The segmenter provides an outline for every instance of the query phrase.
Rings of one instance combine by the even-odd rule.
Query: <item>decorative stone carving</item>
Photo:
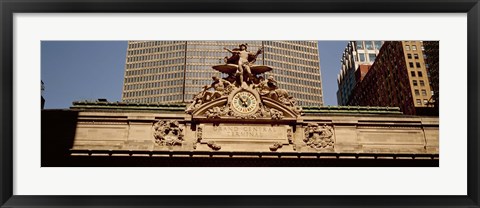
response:
[[[186,109],[185,112],[190,114],[192,113],[201,106],[204,102],[204,93],[203,91],[198,93],[193,97],[192,102]]]
[[[314,124],[310,123],[305,129],[305,137],[304,142],[305,142],[307,146],[317,149],[328,148],[333,148],[334,144],[333,138],[333,132],[332,127],[328,126],[325,124],[322,126],[317,125],[319,124]]]
[[[220,118],[221,116],[225,116],[229,114],[230,110],[227,105],[222,107],[214,107],[206,111],[205,116],[208,118]]]
[[[248,119],[265,118],[269,118],[269,117],[274,120],[279,120],[283,118],[284,118],[283,112],[280,111],[272,108],[269,108],[263,105],[262,104],[260,108],[257,112],[253,114],[242,114],[238,113],[235,111],[231,110],[228,106],[218,107],[214,107],[210,109],[209,109],[205,112],[205,116],[208,118],[220,118],[223,116],[229,116],[242,119]]]
[[[257,113],[253,114],[245,115],[240,114],[233,111],[229,114],[233,117],[241,119],[255,119],[259,117]]]
[[[178,121],[174,121],[160,120],[153,125],[154,131],[154,136],[156,144],[164,146],[181,146],[184,140],[184,138],[183,127],[180,126]]]
[[[199,128],[198,126],[196,131],[197,137],[197,142],[201,142],[201,141],[203,138],[203,129],[200,125]]]
[[[283,112],[279,111],[275,109],[270,109],[270,112],[269,112],[272,119],[277,120],[279,120],[283,118]]]
[[[287,137],[289,144],[294,144],[293,138],[293,134],[292,129],[288,128],[287,131]]]
[[[283,118],[284,118],[283,112],[272,108],[267,107],[264,105],[262,105],[258,115],[258,117],[270,117],[274,120],[279,120]]]
[[[196,140],[197,139],[194,143],[193,141],[193,149],[196,149],[197,147],[197,145],[199,142],[200,144],[203,138],[203,128],[200,126],[198,126],[196,132],[196,138],[197,136]]]
[[[268,148],[272,151],[275,151],[282,147],[284,145],[280,143],[274,143],[273,145]]]
[[[294,151],[296,147],[293,140],[293,133],[291,127],[288,127],[287,130],[287,135],[288,143],[290,146],[291,144]],[[272,151],[276,151],[284,146],[284,144],[277,142],[276,142],[271,146],[268,148]]]
[[[196,134],[197,140],[194,142],[193,147],[195,149],[197,148],[197,144],[205,144],[213,150],[215,150],[216,151],[221,149],[221,146],[212,141],[206,142],[202,142],[203,136],[203,130],[202,126],[198,126],[196,132]]]
[[[212,141],[211,141],[207,143],[207,146],[211,148],[213,150],[217,151],[221,149],[221,146]]]

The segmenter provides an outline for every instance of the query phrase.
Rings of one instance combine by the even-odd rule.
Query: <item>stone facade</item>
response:
[[[357,157],[387,154],[393,157],[397,154],[415,156],[423,154],[427,157],[438,157],[439,149],[438,118],[428,117],[406,116],[395,112],[377,113],[373,110],[361,113],[352,109],[350,114],[333,112],[342,112],[338,108],[324,114],[319,110],[306,110],[306,114],[294,119],[273,120],[265,119],[250,119],[234,118],[220,122],[214,119],[209,119],[204,116],[194,117],[182,112],[154,112],[140,107],[135,111],[120,108],[114,111],[108,110],[104,106],[94,105],[76,105],[72,110],[78,112],[76,131],[70,155],[91,155],[108,153],[112,156],[123,154],[126,150],[151,156],[169,155],[188,152],[193,157],[209,152],[214,155],[218,153],[225,152],[231,155],[251,153],[250,157],[260,157],[264,154],[274,153],[280,156],[295,153],[300,157],[326,153],[336,153],[339,157],[353,155]]]

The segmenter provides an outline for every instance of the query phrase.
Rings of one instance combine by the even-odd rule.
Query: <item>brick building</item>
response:
[[[431,105],[428,104],[432,94],[424,57],[424,49],[422,41],[388,41],[385,42],[372,66],[361,82],[357,83],[348,101],[347,105],[360,106],[382,106],[399,107],[403,113],[413,115],[426,112]]]
[[[347,105],[348,100],[357,82],[365,75],[368,70],[368,66],[371,66],[374,62],[383,44],[383,41],[350,41],[345,48],[341,60],[341,68],[339,74],[337,78],[338,89],[337,94],[337,101],[338,105]],[[359,67],[362,66],[362,71],[358,72]],[[357,77],[357,72],[359,74]]]

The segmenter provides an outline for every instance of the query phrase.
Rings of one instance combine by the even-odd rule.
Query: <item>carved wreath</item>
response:
[[[309,146],[316,149],[326,148],[333,147],[334,143],[333,138],[333,132],[332,127],[328,126],[325,123],[322,127],[317,124],[308,124],[307,128],[305,128],[305,137],[304,142]]]
[[[184,140],[183,128],[179,125],[178,121],[170,121],[160,120],[154,124],[154,134],[155,142],[160,145],[169,146],[181,145]]]

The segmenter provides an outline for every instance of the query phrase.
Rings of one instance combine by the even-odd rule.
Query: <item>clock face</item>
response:
[[[232,102],[233,109],[238,112],[244,114],[249,114],[255,112],[257,108],[257,100],[253,94],[249,92],[245,91],[243,91],[238,93],[233,97]]]

